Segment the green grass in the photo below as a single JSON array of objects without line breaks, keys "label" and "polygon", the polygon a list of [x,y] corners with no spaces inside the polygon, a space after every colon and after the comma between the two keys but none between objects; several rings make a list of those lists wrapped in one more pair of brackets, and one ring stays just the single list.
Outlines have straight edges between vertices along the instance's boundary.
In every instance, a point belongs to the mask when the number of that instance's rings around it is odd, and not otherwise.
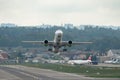
[{"label": "green grass", "polygon": [[41,63],[37,64],[28,63],[26,64],[22,64],[22,65],[31,67],[35,67],[40,68],[49,69],[62,72],[73,73],[80,74],[90,77],[98,77],[98,78],[102,77],[103,79],[103,77],[108,78],[106,77],[111,78],[120,78],[120,68],[113,68],[109,67],[111,68],[105,67],[100,67],[86,66],[73,66],[67,65],[53,64],[41,64],[43,63],[39,64]]}]

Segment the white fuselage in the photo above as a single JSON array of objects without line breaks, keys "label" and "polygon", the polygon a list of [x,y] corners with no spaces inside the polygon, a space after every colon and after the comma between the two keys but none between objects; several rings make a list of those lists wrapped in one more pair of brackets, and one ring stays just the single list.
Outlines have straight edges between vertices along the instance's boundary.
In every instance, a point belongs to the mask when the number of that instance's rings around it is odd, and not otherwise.
[{"label": "white fuselage", "polygon": [[61,30],[57,30],[55,33],[54,41],[53,52],[57,53],[58,51],[59,53],[59,49],[61,46],[62,39],[63,33]]},{"label": "white fuselage", "polygon": [[115,59],[111,60],[108,60],[103,62],[109,64],[120,63],[119,60],[120,59]]},{"label": "white fuselage", "polygon": [[70,60],[69,59],[68,64],[87,64],[91,63],[91,60]]}]

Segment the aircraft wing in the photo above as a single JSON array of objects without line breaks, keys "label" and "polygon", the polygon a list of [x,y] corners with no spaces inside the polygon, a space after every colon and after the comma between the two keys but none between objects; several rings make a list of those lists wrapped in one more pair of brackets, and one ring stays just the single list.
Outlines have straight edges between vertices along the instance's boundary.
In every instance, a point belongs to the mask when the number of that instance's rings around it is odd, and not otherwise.
[{"label": "aircraft wing", "polygon": [[36,43],[34,44],[38,43],[43,44],[45,42],[43,41],[23,41],[21,42],[28,43]]},{"label": "aircraft wing", "polygon": [[92,42],[77,42],[67,41],[63,41],[62,44],[62,46],[75,45],[88,44],[92,44]]},{"label": "aircraft wing", "polygon": [[[27,43],[40,44],[45,44],[45,42],[43,41],[23,41],[21,42]],[[47,44],[47,45],[52,46],[53,46],[54,42],[53,41],[49,41]]]},{"label": "aircraft wing", "polygon": [[93,42],[72,42],[73,45],[77,45],[84,44],[91,44]]},{"label": "aircraft wing", "polygon": [[[67,46],[76,45],[87,44],[91,44],[93,42],[78,42],[66,41],[62,41],[61,44],[61,46]],[[40,44],[45,44],[45,45],[54,46],[54,42],[52,41],[50,41],[46,44],[45,43],[45,41],[23,41],[21,42],[27,43]]]}]

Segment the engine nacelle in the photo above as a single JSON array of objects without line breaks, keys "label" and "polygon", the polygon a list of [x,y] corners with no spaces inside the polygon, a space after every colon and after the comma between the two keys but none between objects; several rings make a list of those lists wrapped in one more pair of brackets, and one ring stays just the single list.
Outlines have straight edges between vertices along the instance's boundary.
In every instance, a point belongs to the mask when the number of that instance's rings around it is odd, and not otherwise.
[{"label": "engine nacelle", "polygon": [[72,41],[68,41],[68,46],[71,47],[72,43]]},{"label": "engine nacelle", "polygon": [[48,40],[45,40],[44,43],[45,46],[48,46]]}]

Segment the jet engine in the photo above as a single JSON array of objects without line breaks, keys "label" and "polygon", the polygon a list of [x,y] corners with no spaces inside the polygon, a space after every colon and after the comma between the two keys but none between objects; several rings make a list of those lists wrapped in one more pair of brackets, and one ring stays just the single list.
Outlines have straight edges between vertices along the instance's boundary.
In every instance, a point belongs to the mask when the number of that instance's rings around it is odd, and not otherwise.
[{"label": "jet engine", "polygon": [[72,41],[68,41],[68,46],[71,47],[72,43]]},{"label": "jet engine", "polygon": [[48,40],[45,40],[44,43],[45,46],[48,46]]}]

